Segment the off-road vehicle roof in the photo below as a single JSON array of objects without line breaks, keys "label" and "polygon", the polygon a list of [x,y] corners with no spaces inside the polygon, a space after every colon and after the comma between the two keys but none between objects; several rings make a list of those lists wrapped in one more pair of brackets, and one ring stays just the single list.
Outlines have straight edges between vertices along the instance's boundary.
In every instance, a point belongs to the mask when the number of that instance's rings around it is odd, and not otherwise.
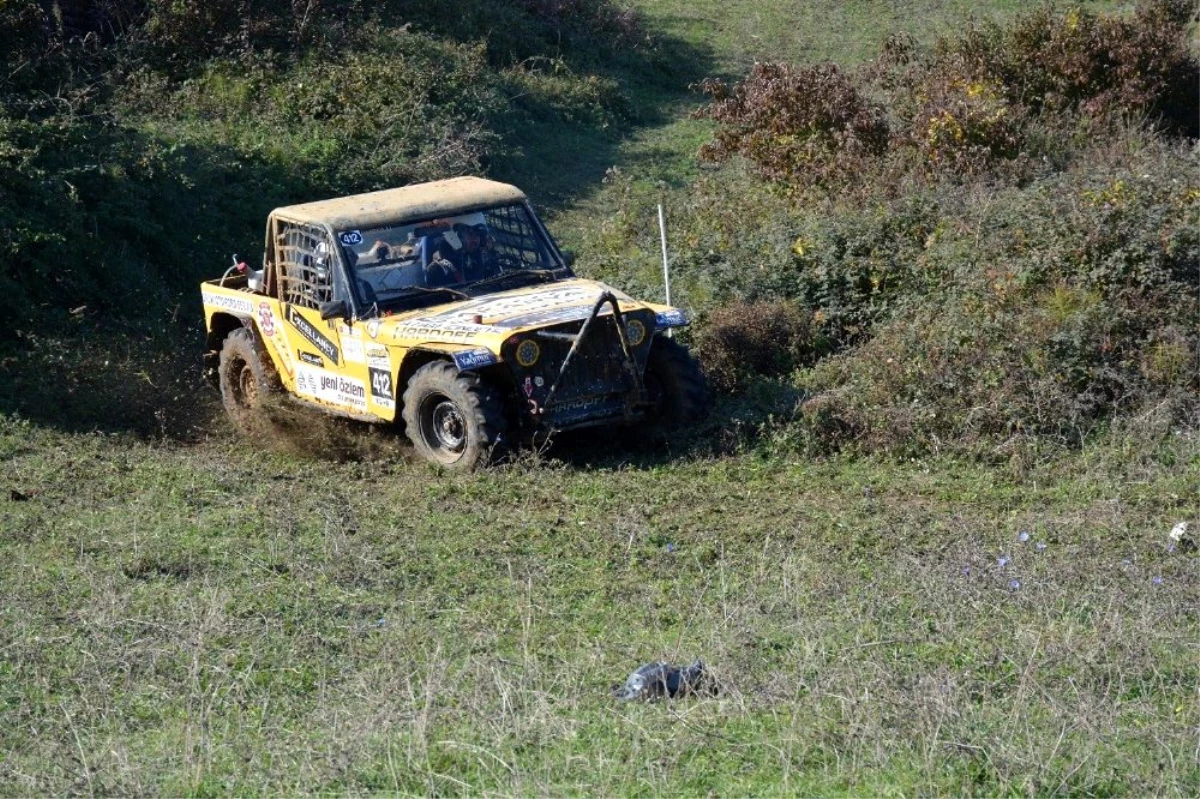
[{"label": "off-road vehicle roof", "polygon": [[457,214],[506,203],[524,202],[526,195],[514,186],[481,178],[469,176],[277,208],[273,213],[297,222],[327,224],[335,229],[370,228],[401,220],[412,220]]}]

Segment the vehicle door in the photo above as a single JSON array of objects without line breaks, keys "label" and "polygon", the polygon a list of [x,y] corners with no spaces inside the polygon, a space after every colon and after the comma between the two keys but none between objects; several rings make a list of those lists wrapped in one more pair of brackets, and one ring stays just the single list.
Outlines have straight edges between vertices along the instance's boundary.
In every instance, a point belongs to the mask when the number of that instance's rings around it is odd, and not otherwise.
[{"label": "vehicle door", "polygon": [[273,239],[280,306],[281,324],[294,368],[294,390],[300,397],[358,417],[375,416],[369,411],[365,361],[361,340],[353,336],[344,318],[321,319],[321,307],[338,300],[350,302],[343,267],[331,235],[320,226],[277,218],[274,223]]}]

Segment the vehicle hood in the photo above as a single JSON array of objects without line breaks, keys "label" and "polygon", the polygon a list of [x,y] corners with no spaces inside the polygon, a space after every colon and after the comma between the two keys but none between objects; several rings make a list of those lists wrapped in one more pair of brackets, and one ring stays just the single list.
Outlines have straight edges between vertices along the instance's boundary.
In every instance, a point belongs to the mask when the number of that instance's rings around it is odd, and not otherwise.
[{"label": "vehicle hood", "polygon": [[[622,312],[640,309],[658,310],[659,306],[638,302],[622,292],[598,281],[572,279],[493,294],[368,322],[368,330],[375,326],[375,339],[388,344],[416,345],[438,343],[487,347],[497,353],[502,342],[510,336],[526,331],[586,319],[602,293],[611,292],[617,299]],[[602,316],[612,312],[607,304],[601,311]]]}]

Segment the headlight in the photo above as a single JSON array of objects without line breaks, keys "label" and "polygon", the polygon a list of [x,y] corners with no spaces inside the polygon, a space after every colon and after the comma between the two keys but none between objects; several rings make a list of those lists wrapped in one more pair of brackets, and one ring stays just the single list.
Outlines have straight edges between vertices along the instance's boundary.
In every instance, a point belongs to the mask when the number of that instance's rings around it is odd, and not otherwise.
[{"label": "headlight", "polygon": [[639,345],[645,340],[646,334],[646,328],[642,321],[635,319],[627,319],[625,327],[626,334],[629,345],[635,347]]},{"label": "headlight", "polygon": [[523,367],[527,368],[532,366],[537,362],[540,357],[540,347],[537,342],[532,339],[525,339],[520,343],[516,349],[515,356],[518,363]]}]

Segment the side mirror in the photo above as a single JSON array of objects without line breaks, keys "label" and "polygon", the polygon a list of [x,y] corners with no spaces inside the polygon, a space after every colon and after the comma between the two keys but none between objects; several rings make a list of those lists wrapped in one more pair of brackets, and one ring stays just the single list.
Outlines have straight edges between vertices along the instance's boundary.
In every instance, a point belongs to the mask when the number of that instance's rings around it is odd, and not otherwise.
[{"label": "side mirror", "polygon": [[340,300],[335,300],[321,304],[319,307],[320,316],[323,321],[327,321],[333,319],[347,319],[349,315],[349,307],[345,299]]},{"label": "side mirror", "polygon": [[576,261],[576,252],[569,250],[565,250],[561,252],[564,262],[568,267],[572,267]]}]

